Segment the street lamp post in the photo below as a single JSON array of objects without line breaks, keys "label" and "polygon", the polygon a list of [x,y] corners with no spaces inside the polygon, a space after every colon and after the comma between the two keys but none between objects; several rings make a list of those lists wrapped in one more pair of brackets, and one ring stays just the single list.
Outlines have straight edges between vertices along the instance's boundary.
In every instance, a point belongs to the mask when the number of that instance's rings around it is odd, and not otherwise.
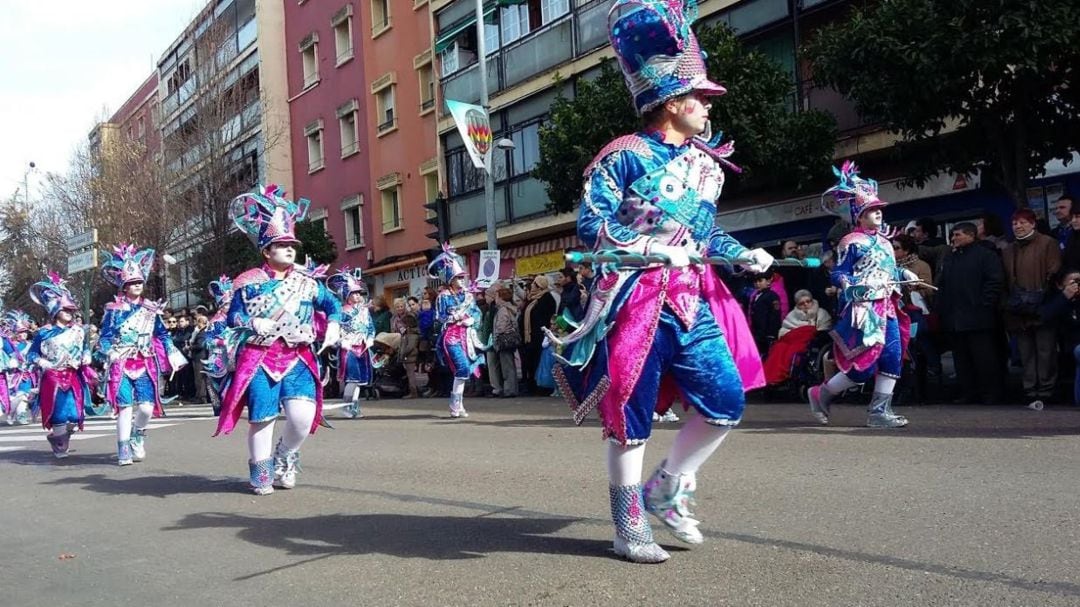
[{"label": "street lamp post", "polygon": [[[480,104],[488,113],[489,125],[490,129],[490,113],[486,61],[487,50],[484,28],[484,17],[483,0],[475,0],[479,80],[480,88]],[[489,164],[489,169],[485,171],[484,192],[487,238],[487,250],[494,250],[498,248],[496,229],[496,221],[494,201],[494,179]],[[514,148],[515,144],[512,140],[504,138],[496,142],[494,148],[501,150],[509,150]]]},{"label": "street lamp post", "polygon": [[28,168],[24,171],[24,182],[23,186],[24,194],[24,203],[28,208],[30,204],[29,193],[30,195],[29,186],[29,174],[36,170],[36,163],[30,160]]}]

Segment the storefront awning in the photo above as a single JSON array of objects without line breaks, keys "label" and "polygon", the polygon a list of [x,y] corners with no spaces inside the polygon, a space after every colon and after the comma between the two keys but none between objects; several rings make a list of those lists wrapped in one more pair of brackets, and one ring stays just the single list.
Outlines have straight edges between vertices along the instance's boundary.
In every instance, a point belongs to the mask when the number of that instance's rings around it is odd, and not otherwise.
[{"label": "storefront awning", "polygon": [[519,259],[548,253],[556,251],[563,251],[567,249],[579,248],[583,246],[581,242],[576,235],[568,235],[536,242],[514,246],[501,251],[501,259]]},{"label": "storefront awning", "polygon": [[427,258],[423,255],[419,255],[380,266],[375,266],[364,270],[364,274],[369,275],[376,275],[397,270],[427,263]]}]

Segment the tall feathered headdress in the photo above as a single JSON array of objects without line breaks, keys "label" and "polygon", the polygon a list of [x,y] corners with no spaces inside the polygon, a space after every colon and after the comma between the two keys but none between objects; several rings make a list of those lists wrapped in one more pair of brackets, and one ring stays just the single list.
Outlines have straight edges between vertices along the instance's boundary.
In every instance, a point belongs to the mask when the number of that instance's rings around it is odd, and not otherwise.
[{"label": "tall feathered headdress", "polygon": [[34,302],[46,308],[50,319],[54,318],[59,311],[64,310],[76,311],[79,307],[68,289],[64,280],[55,272],[49,272],[48,280],[35,283],[29,288],[29,295]]},{"label": "tall feathered headdress", "polygon": [[15,309],[5,311],[0,319],[0,328],[6,335],[14,335],[20,332],[29,331],[31,324],[31,318],[27,313],[21,310]]},{"label": "tall feathered headdress", "polygon": [[446,283],[450,282],[456,277],[466,275],[464,260],[458,255],[453,247],[448,242],[442,245],[442,253],[433,259],[428,268],[428,272],[430,277],[439,279]]},{"label": "tall feathered headdress", "polygon": [[367,287],[362,278],[362,270],[359,268],[351,269],[347,266],[343,266],[335,273],[330,275],[327,279],[326,285],[329,289],[343,300],[347,299],[352,292],[360,292],[366,296],[368,293]]},{"label": "tall feathered headdress", "polygon": [[271,183],[259,190],[237,196],[230,204],[229,212],[236,226],[261,250],[275,243],[299,243],[294,231],[296,222],[305,219],[310,204],[309,200],[301,198],[294,202],[286,198],[284,189]]},{"label": "tall feathered headdress", "polygon": [[231,278],[226,275],[221,275],[218,280],[209,282],[208,291],[214,300],[216,308],[221,309],[229,306],[231,302],[233,293],[233,283]]},{"label": "tall feathered headdress", "polygon": [[156,253],[154,249],[149,248],[138,250],[133,244],[123,243],[114,247],[109,259],[102,266],[101,272],[104,279],[118,289],[130,283],[139,282],[145,282],[151,274]]},{"label": "tall feathered headdress", "polygon": [[821,208],[827,213],[841,217],[853,225],[857,223],[859,216],[869,209],[885,207],[888,203],[878,198],[878,183],[872,179],[863,179],[858,175],[859,169],[853,161],[846,160],[840,168],[833,167],[833,171],[839,182],[824,192],[822,197]]},{"label": "tall feathered headdress", "polygon": [[698,15],[697,0],[615,0],[608,14],[609,38],[638,113],[642,114],[670,99],[695,91],[714,96],[726,93],[726,89],[708,78],[704,61],[705,57],[690,26]]}]

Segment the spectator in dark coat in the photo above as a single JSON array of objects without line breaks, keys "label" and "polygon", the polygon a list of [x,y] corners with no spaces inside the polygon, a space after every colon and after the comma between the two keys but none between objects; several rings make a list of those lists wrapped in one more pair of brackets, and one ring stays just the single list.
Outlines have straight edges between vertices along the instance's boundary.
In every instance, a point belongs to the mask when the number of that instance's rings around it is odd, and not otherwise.
[{"label": "spectator in dark coat", "polygon": [[581,320],[584,316],[584,305],[585,299],[582,288],[577,279],[577,273],[572,269],[568,267],[562,270],[559,276],[559,294],[560,296],[556,314],[561,315],[567,309],[571,317],[576,320]]},{"label": "spectator in dark coat", "polygon": [[750,299],[749,308],[751,331],[760,354],[762,358],[766,357],[769,349],[776,340],[782,323],[781,304],[779,296],[772,288],[771,274],[760,274],[754,277],[755,291]]},{"label": "spectator in dark coat", "polygon": [[957,376],[963,391],[961,400],[971,403],[979,402],[980,397],[984,397],[987,404],[1001,403],[1003,388],[999,348],[996,342],[999,323],[997,316],[1004,283],[1004,274],[1001,260],[991,247],[976,243],[977,229],[973,223],[963,221],[952,228],[952,249],[944,257],[936,281],[938,289],[936,307],[940,315],[942,328],[948,335],[952,345]]},{"label": "spectator in dark coat", "polygon": [[915,228],[912,235],[919,247],[918,256],[929,264],[932,272],[936,275],[940,272],[940,266],[943,258],[949,251],[949,246],[938,235],[938,223],[930,217],[916,219]]},{"label": "spectator in dark coat", "polygon": [[1063,196],[1056,201],[1053,208],[1053,211],[1057,224],[1049,233],[1058,242],[1060,250],[1065,250],[1070,239],[1076,230],[1072,223],[1072,219],[1080,210],[1074,203],[1073,199],[1068,196]]}]

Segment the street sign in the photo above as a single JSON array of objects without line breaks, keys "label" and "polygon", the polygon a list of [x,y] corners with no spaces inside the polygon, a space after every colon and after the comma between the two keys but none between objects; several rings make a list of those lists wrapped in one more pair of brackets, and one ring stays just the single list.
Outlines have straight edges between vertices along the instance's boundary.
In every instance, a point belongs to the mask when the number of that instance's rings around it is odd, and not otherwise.
[{"label": "street sign", "polygon": [[68,256],[67,270],[67,274],[70,275],[83,271],[97,268],[97,251],[94,249]]},{"label": "street sign", "polygon": [[90,229],[92,230],[73,236],[66,241],[66,247],[69,252],[75,252],[93,245],[97,242],[97,229]]}]

